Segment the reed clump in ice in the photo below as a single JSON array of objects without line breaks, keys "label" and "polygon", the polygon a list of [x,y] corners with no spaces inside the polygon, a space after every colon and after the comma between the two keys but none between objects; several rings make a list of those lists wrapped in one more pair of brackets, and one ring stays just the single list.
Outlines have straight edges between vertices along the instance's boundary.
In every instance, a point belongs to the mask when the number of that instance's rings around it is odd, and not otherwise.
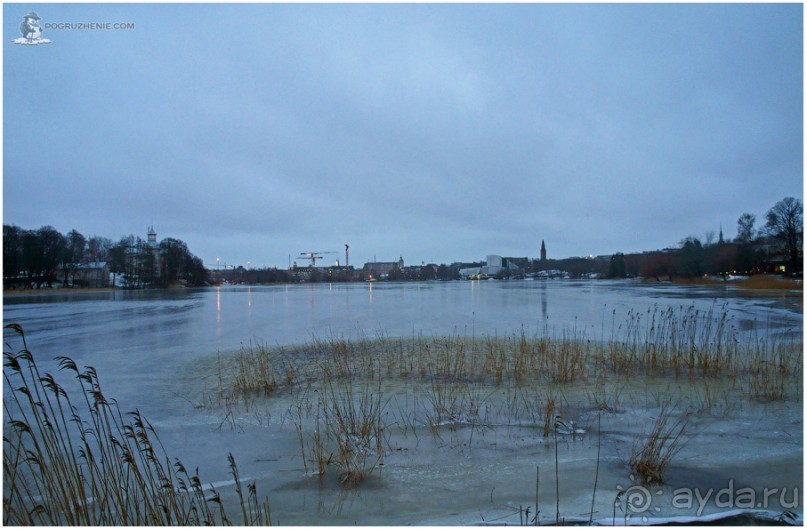
[{"label": "reed clump in ice", "polygon": [[[337,337],[292,348],[250,347],[228,360],[235,375],[226,389],[248,399],[275,395],[280,390],[295,394],[301,450],[308,471],[308,462],[314,462],[315,474],[323,475],[328,466],[336,464],[346,483],[357,484],[383,455],[383,434],[393,423],[406,432],[425,427],[438,435],[442,429],[471,428],[501,425],[530,427],[549,438],[557,414],[573,417],[582,411],[614,413],[643,399],[649,409],[648,398],[665,385],[695,413],[713,413],[722,407],[724,414],[743,403],[801,398],[802,336],[739,332],[727,308],[716,304],[706,311],[689,306],[629,312],[625,321],[595,340],[575,326],[529,337],[523,329],[508,336],[467,335],[397,338],[382,335],[354,340]],[[666,419],[646,447],[644,438],[637,442],[634,470],[653,482],[661,479],[689,432],[672,419],[672,405],[661,413]],[[376,446],[371,456],[353,465],[350,446]],[[570,402],[568,395],[583,393],[589,402]],[[398,409],[392,410],[399,420],[389,420],[389,406],[393,400]],[[244,383],[247,371],[254,378]],[[673,434],[665,429],[674,426]]]},{"label": "reed clump in ice", "polygon": [[291,349],[252,344],[228,359],[232,376],[223,383],[226,389],[246,400],[260,396],[269,396],[281,389],[292,391],[323,379],[355,381],[381,379],[385,382],[422,382],[435,397],[438,407],[448,408],[446,400],[461,400],[458,395],[450,395],[450,385],[484,385],[509,388],[539,387],[550,388],[595,380],[601,383],[629,377],[634,380],[658,378],[681,380],[726,380],[749,397],[759,400],[784,399],[790,391],[798,391],[802,366],[800,337],[761,337],[741,338],[725,306],[702,310],[691,307],[661,309],[656,307],[643,312],[630,311],[624,323],[613,327],[610,337],[594,341],[576,328],[564,329],[560,336],[543,335],[530,337],[522,330],[506,337],[452,335],[440,337],[391,338],[384,336],[354,340],[336,338],[329,340],[315,339],[313,343]]},{"label": "reed clump in ice", "polygon": [[638,439],[632,450],[629,463],[632,470],[646,483],[659,483],[663,481],[663,475],[665,470],[682,448],[686,438],[684,434],[689,421],[689,413],[686,409],[681,414],[676,414],[675,406],[669,401],[664,401],[647,435],[642,439]]},{"label": "reed clump in ice", "polygon": [[4,351],[4,434],[3,525],[137,525],[227,525],[234,521],[250,525],[271,524],[268,500],[259,501],[255,484],[249,484],[246,498],[242,489],[235,460],[231,453],[228,458],[241,508],[241,520],[231,520],[226,514],[221,497],[213,487],[203,487],[198,471],[191,474],[179,460],[171,461],[152,426],[139,411],[123,414],[115,401],[104,394],[98,375],[91,366],[82,370],[68,357],[58,357],[60,369],[74,374],[79,387],[69,389],[76,399],[75,404],[68,391],[49,373],[41,374],[26,343],[23,328],[11,323],[4,327],[20,335],[23,346],[19,352]]}]

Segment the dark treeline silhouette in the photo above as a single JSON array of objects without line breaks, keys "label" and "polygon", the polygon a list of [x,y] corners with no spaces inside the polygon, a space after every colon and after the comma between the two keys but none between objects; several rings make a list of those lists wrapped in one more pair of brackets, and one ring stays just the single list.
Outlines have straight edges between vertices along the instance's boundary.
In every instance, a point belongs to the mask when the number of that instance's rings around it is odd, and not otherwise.
[{"label": "dark treeline silhouette", "polygon": [[571,277],[583,277],[589,274],[610,278],[639,277],[660,280],[672,280],[676,278],[695,278],[704,276],[749,275],[763,273],[773,273],[801,277],[803,273],[803,206],[801,200],[789,197],[778,202],[767,212],[765,225],[755,230],[756,216],[745,212],[737,220],[737,236],[733,239],[725,239],[721,231],[719,238],[715,241],[714,233],[707,233],[703,240],[690,236],[682,240],[676,248],[632,254],[617,253],[607,258],[575,258],[542,262],[534,261],[533,265],[537,270],[553,269],[564,270]]},{"label": "dark treeline silhouette", "polygon": [[212,273],[214,281],[218,281],[225,280],[236,283],[253,284],[280,283],[291,283],[296,281],[295,276],[288,271],[275,268],[255,268],[245,269],[242,265],[232,270]]},{"label": "dark treeline silhouette", "polygon": [[[802,201],[788,196],[776,204],[766,213],[766,224],[757,231],[754,227],[756,219],[753,214],[744,213],[737,219],[737,236],[732,240],[724,240],[722,234],[717,242],[712,241],[709,233],[705,242],[695,237],[686,237],[677,249],[649,253],[638,256],[624,256],[625,274],[633,266],[632,272],[650,278],[699,277],[705,275],[715,275],[773,273],[801,277],[803,273],[803,206]],[[609,276],[621,277],[620,257],[614,256],[609,264]]]},{"label": "dark treeline silhouette", "polygon": [[146,241],[133,235],[122,237],[117,243],[106,237],[93,236],[88,238],[75,230],[63,235],[51,226],[44,226],[36,230],[23,229],[18,226],[3,224],[3,272],[4,288],[31,288],[52,287],[57,284],[64,287],[95,287],[118,286],[126,288],[167,287],[175,285],[200,286],[207,283],[207,274],[202,261],[191,253],[183,241],[167,237],[157,244],[156,239]]},{"label": "dark treeline silhouette", "polygon": [[[341,282],[381,279],[364,270],[351,267],[294,267],[288,270],[274,268],[248,269],[241,266],[208,271],[180,239],[167,238],[157,244],[156,235],[150,230],[148,242],[131,234],[115,242],[108,238],[93,236],[88,239],[74,229],[64,235],[49,225],[31,231],[3,224],[4,288],[39,288],[45,285],[81,286],[164,287],[178,284],[196,286],[225,281],[249,284],[310,282]],[[506,258],[518,266],[514,269],[504,269],[497,274],[498,279],[519,278],[527,276],[584,278],[589,277],[621,278],[636,277],[659,280],[766,273],[773,273],[801,277],[803,273],[803,205],[801,200],[788,197],[776,203],[765,215],[765,224],[756,230],[756,216],[745,212],[737,219],[736,236],[732,239],[709,232],[702,238],[688,236],[674,248],[630,254],[616,253],[608,257],[575,257],[563,259]],[[460,280],[460,269],[483,266],[484,262],[473,263],[431,264],[392,268],[383,279],[397,281]]]}]

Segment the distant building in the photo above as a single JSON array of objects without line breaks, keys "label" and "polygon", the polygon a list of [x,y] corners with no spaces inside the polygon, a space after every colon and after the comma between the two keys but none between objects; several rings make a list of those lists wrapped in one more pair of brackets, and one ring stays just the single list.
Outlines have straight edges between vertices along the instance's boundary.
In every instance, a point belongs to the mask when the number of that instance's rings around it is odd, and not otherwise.
[{"label": "distant building", "polygon": [[437,278],[439,267],[435,264],[427,264],[423,263],[420,265],[410,266],[401,268],[401,279],[408,280],[425,280]]},{"label": "distant building", "polygon": [[78,266],[73,275],[73,285],[91,288],[107,288],[110,284],[109,278],[110,272],[106,262],[94,262],[85,264]]},{"label": "distant building", "polygon": [[544,240],[542,240],[540,252],[540,260],[541,262],[545,262],[547,258],[546,249],[545,245]]},{"label": "distant building", "polygon": [[366,263],[362,269],[362,273],[367,278],[385,279],[394,270],[399,270],[404,268],[404,261],[402,255],[397,262],[374,262]]},{"label": "distant building", "polygon": [[532,264],[532,260],[527,257],[505,257],[504,261],[508,268],[512,269],[519,268],[517,269],[527,270],[531,268]]},{"label": "distant building", "polygon": [[351,281],[355,279],[355,271],[353,266],[341,266],[337,264],[336,266],[324,267],[323,272],[324,276],[330,281]]},{"label": "distant building", "polygon": [[486,264],[481,267],[473,267],[463,268],[459,270],[460,277],[467,279],[484,279],[498,276],[505,271],[509,274],[517,273],[522,271],[522,267],[516,263],[520,261],[527,261],[527,258],[507,258],[497,255],[488,255],[486,259]]}]

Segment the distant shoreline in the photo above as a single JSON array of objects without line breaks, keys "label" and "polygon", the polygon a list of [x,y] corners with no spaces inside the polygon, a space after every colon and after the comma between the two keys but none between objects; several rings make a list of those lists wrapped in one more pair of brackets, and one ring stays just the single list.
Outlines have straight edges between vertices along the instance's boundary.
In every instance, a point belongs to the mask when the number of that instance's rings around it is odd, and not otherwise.
[{"label": "distant shoreline", "polygon": [[[716,278],[681,279],[675,278],[671,284],[683,286],[731,286],[745,290],[803,290],[803,281],[776,276],[766,275],[755,275],[742,279],[724,280]],[[645,280],[651,284],[654,280]]]},{"label": "distant shoreline", "polygon": [[108,287],[102,288],[61,288],[21,289],[3,289],[3,297],[9,296],[11,297],[34,296],[65,293],[87,293],[110,292],[122,289]]},{"label": "distant shoreline", "polygon": [[[769,290],[786,290],[803,291],[803,281],[767,275],[758,275],[742,279],[736,279],[727,281],[717,278],[704,278],[700,279],[682,278],[676,278],[672,281],[666,280],[657,281],[651,278],[642,279],[643,283],[650,284],[684,286],[722,287],[729,286],[744,290],[762,291]],[[3,297],[32,297],[56,294],[89,294],[107,292],[125,291],[129,289],[108,287],[90,288],[69,288],[59,287],[57,288],[25,289],[3,289]],[[260,286],[273,285],[282,283],[265,283],[267,284],[243,285],[235,286]],[[311,283],[298,283],[307,285]]]}]

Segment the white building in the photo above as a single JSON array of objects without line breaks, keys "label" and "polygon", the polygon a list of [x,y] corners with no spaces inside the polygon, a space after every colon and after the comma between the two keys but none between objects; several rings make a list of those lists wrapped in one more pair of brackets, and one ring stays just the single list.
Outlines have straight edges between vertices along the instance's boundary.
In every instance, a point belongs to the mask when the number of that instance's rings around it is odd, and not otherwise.
[{"label": "white building", "polygon": [[471,279],[476,279],[492,277],[496,277],[501,271],[506,270],[516,271],[521,269],[518,266],[499,255],[488,255],[486,259],[486,266],[460,269],[459,273],[462,278]]}]

